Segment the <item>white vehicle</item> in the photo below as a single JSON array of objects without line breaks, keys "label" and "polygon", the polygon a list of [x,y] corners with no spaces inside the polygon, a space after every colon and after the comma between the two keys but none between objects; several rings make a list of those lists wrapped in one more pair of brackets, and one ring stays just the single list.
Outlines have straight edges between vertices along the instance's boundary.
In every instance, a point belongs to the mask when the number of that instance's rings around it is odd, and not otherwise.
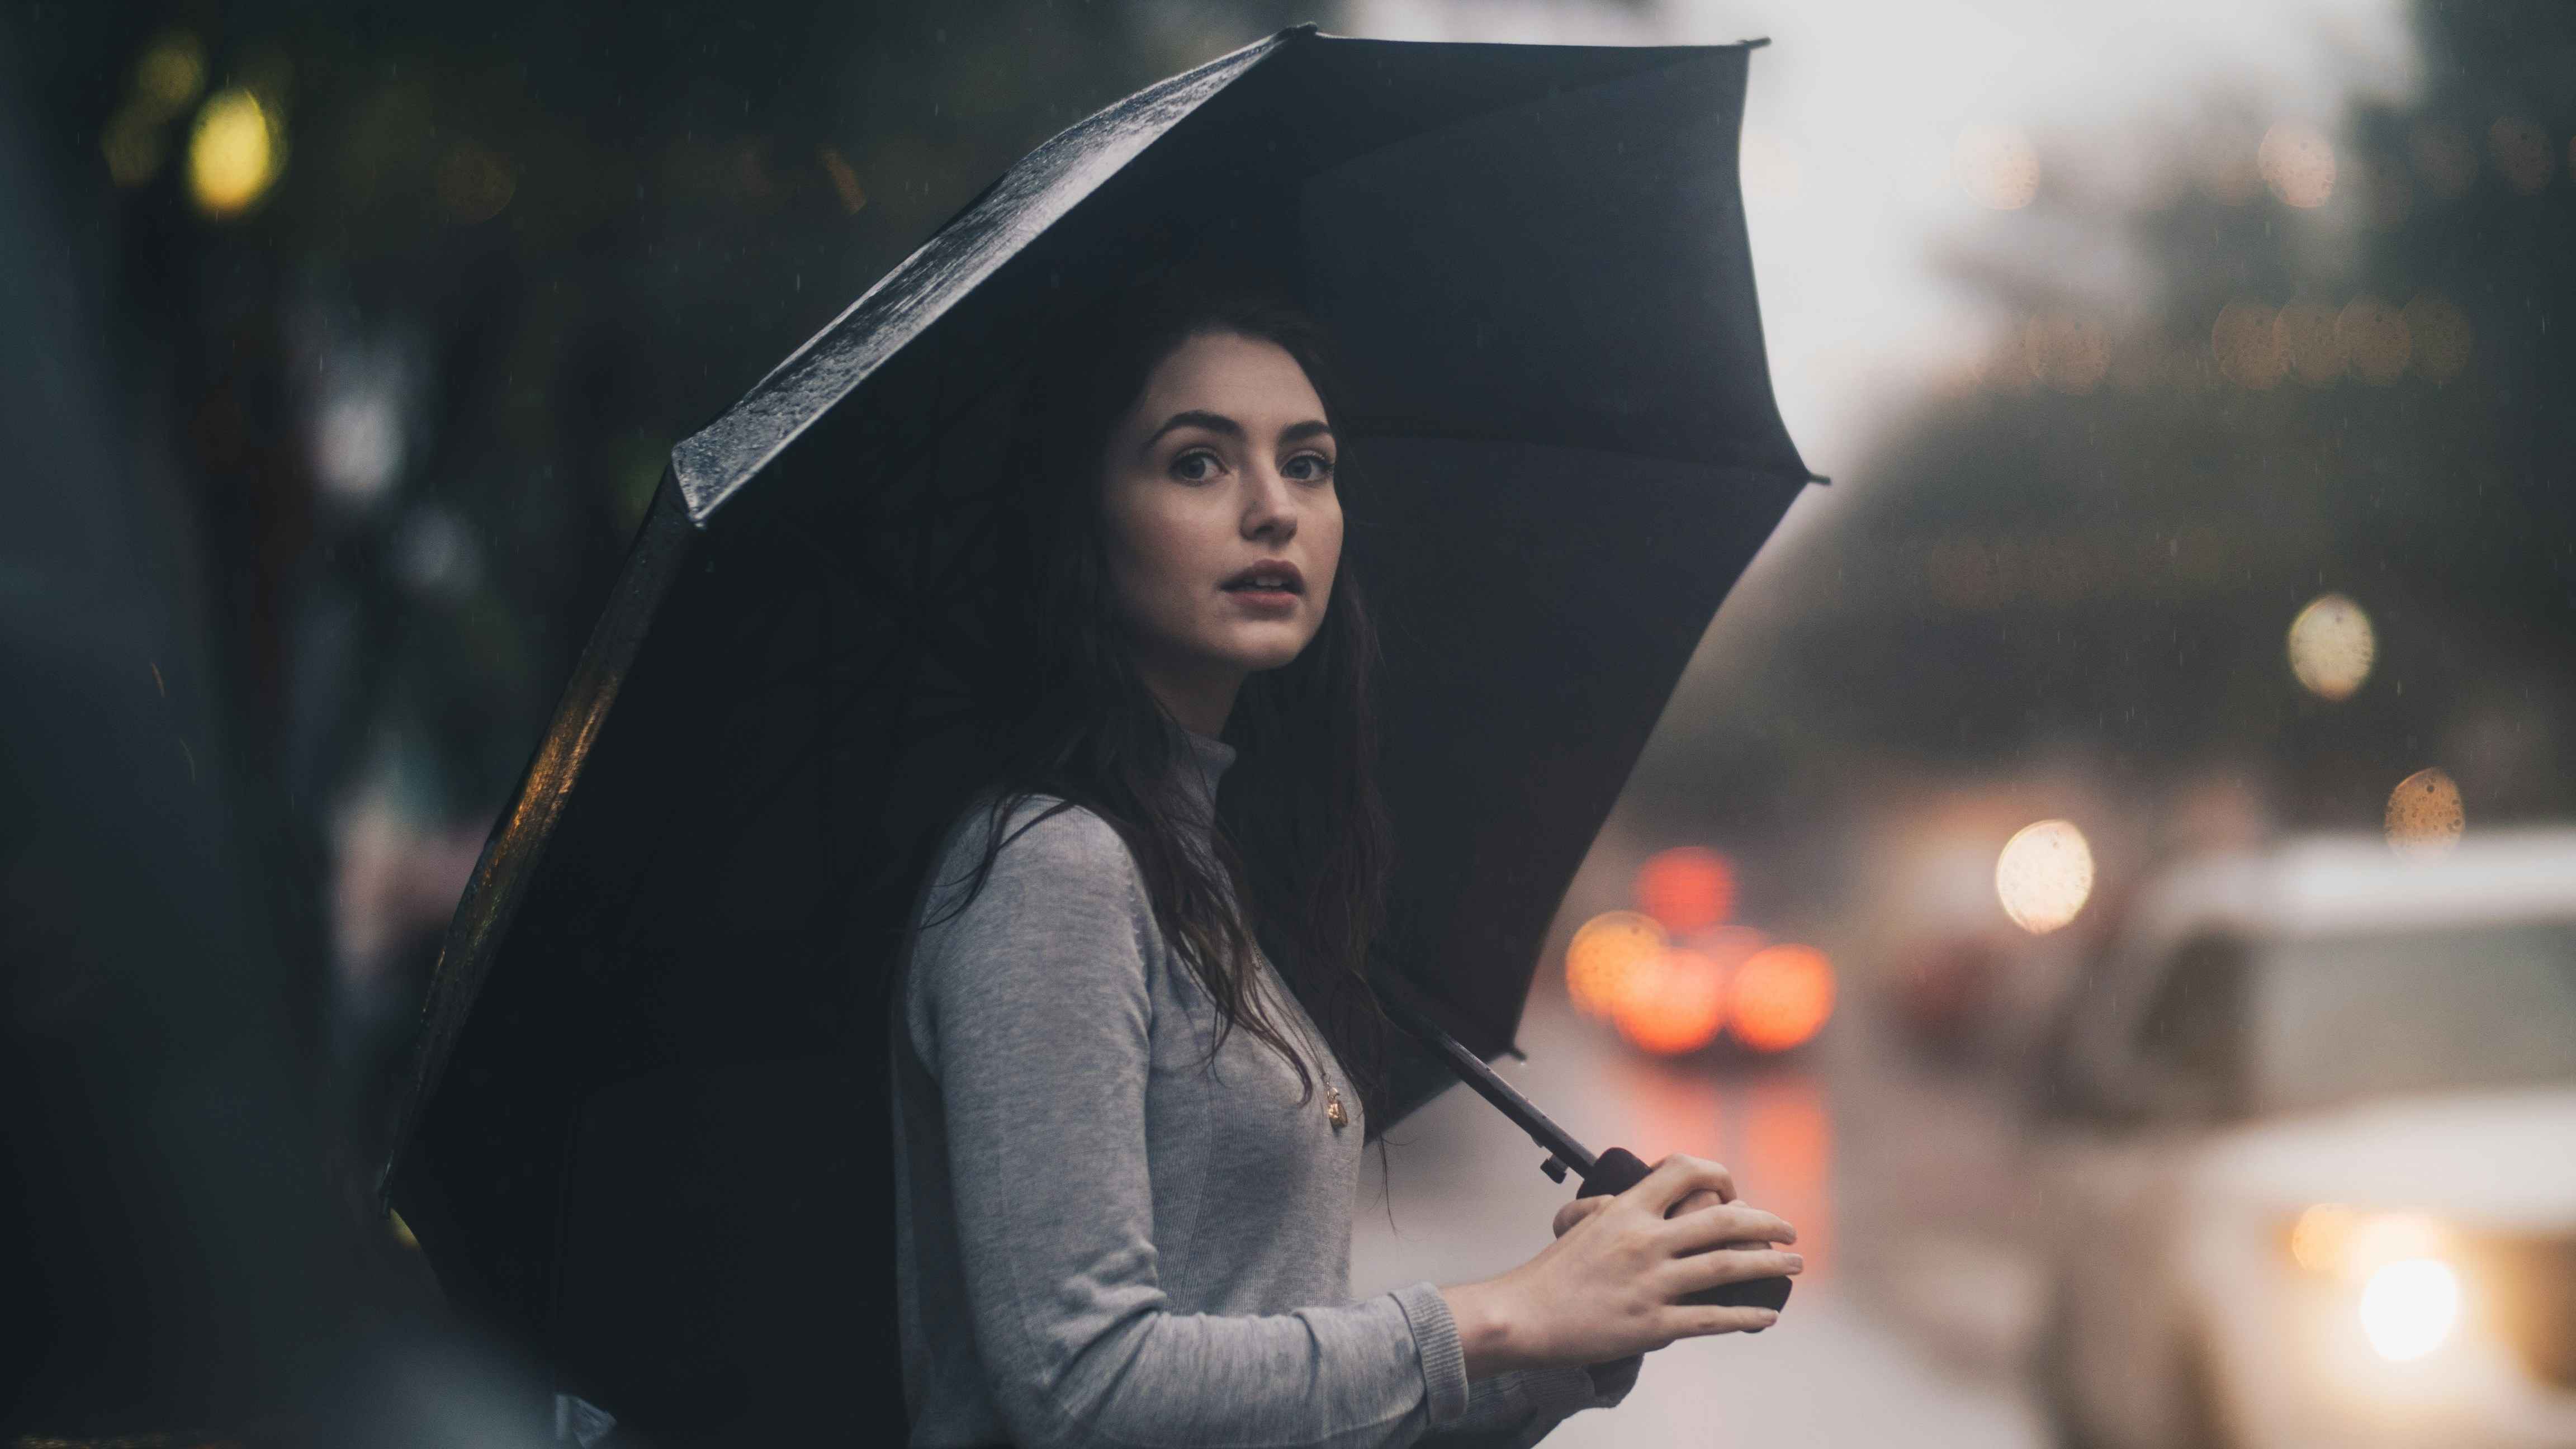
[{"label": "white vehicle", "polygon": [[2440,856],[2402,857],[2377,837],[2311,837],[2264,853],[2207,859],[2172,872],[2142,898],[2116,942],[2074,991],[2053,1047],[2034,1152],[2051,1292],[2034,1359],[2038,1383],[2064,1443],[2094,1449],[2422,1446],[2576,1446],[2576,829],[2474,832]]}]

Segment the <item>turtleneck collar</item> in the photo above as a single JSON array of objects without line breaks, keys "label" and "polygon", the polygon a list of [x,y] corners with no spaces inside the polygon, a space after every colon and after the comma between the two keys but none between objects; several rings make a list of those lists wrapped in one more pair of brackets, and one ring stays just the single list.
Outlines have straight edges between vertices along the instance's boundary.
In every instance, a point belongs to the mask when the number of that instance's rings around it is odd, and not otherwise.
[{"label": "turtleneck collar", "polygon": [[1177,763],[1179,793],[1183,816],[1182,822],[1204,846],[1214,830],[1216,792],[1224,774],[1238,756],[1235,748],[1222,740],[1174,726],[1184,748]]},{"label": "turtleneck collar", "polygon": [[1181,733],[1203,781],[1205,797],[1212,800],[1223,775],[1237,758],[1237,749],[1218,738],[1183,729]]}]

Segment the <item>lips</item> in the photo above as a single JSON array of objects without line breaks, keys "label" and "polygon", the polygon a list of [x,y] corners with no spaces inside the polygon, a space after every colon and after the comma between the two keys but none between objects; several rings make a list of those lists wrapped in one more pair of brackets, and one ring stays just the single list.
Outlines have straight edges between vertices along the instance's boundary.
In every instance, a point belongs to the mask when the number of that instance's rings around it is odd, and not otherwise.
[{"label": "lips", "polygon": [[1302,574],[1294,564],[1283,560],[1266,560],[1250,566],[1229,577],[1221,586],[1224,591],[1240,593],[1271,593],[1302,594],[1305,588]]}]

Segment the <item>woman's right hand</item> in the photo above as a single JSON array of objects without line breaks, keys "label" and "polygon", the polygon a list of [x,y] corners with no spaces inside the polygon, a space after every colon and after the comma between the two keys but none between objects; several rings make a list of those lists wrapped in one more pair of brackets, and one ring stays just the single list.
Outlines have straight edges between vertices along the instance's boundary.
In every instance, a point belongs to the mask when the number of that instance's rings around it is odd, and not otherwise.
[{"label": "woman's right hand", "polygon": [[[1766,1247],[1724,1249],[1733,1244],[1794,1243],[1796,1230],[1783,1219],[1735,1200],[1727,1169],[1707,1159],[1678,1154],[1664,1158],[1642,1181],[1613,1197],[1592,1199],[1561,1236],[1526,1263],[1494,1279],[1442,1290],[1457,1324],[1471,1381],[1518,1368],[1603,1362],[1664,1347],[1677,1339],[1768,1327],[1779,1315],[1766,1308],[1682,1304],[1680,1298],[1722,1284],[1800,1272],[1800,1256]],[[1715,1195],[1716,1201],[1686,1207],[1693,1194]]]}]

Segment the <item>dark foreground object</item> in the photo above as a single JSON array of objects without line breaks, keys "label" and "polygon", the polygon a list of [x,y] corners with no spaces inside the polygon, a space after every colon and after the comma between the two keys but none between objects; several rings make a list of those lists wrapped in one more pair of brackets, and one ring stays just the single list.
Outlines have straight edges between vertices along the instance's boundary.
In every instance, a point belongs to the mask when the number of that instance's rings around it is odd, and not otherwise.
[{"label": "dark foreground object", "polygon": [[[1747,49],[1421,45],[1330,37],[1293,29],[1136,95],[1040,146],[720,420],[683,443],[562,704],[460,907],[437,973],[390,1190],[452,1296],[534,1348],[646,1442],[827,1441],[883,1432],[898,1412],[882,992],[926,838],[981,766],[961,726],[1000,691],[987,581],[999,566],[998,456],[1024,390],[1028,333],[1182,263],[1256,272],[1298,295],[1331,333],[1345,368],[1348,548],[1384,619],[1383,778],[1400,861],[1384,949],[1442,1027],[1482,1057],[1510,1049],[1547,923],[1720,600],[1808,478],[1771,401],[1735,171]],[[1387,1127],[1449,1080],[1437,1059],[1417,1055],[1371,1126]]]}]

